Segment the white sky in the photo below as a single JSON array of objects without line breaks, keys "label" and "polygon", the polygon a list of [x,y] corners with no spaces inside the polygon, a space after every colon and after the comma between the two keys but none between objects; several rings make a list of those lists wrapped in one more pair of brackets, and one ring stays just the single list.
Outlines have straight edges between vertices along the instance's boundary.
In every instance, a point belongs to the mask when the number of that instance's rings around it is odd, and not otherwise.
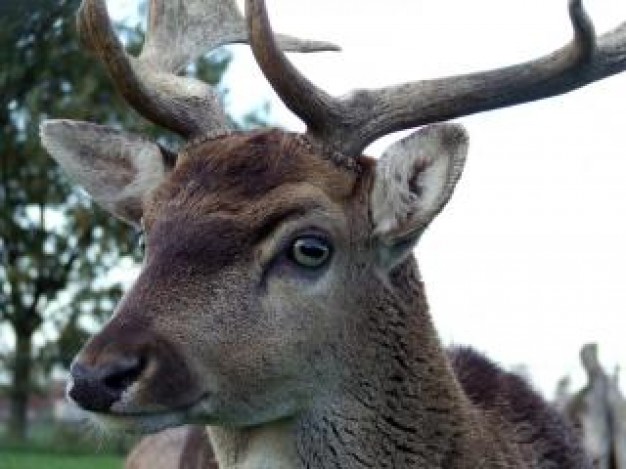
[{"label": "white sky", "polygon": [[[432,312],[444,341],[472,345],[506,366],[526,364],[534,383],[550,396],[559,377],[570,373],[579,387],[584,379],[578,363],[578,348],[587,341],[598,341],[603,364],[611,370],[618,362],[626,366],[626,354],[623,347],[626,320],[626,186],[623,182],[626,171],[623,117],[626,111],[626,74],[561,97],[537,103],[462,119],[472,138],[467,169],[449,206],[424,236],[417,250],[430,299]],[[275,31],[331,41],[343,46],[343,52],[291,57],[297,66],[318,85],[337,95],[354,88],[379,86],[506,65],[547,53],[565,44],[571,36],[566,0],[528,0],[520,1],[484,0],[387,0],[381,3],[368,0],[267,0]],[[274,122],[292,129],[303,127],[277,100],[255,66],[246,47],[238,46],[225,79],[230,111],[242,114],[270,100]],[[600,33],[626,20],[626,3],[622,0],[589,0],[585,1]],[[390,141],[376,143],[367,153],[378,155]]]}]

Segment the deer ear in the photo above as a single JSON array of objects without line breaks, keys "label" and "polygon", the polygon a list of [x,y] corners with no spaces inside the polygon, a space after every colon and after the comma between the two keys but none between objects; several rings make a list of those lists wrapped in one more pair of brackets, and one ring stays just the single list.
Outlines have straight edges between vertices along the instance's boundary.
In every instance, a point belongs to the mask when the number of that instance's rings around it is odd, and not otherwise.
[{"label": "deer ear", "polygon": [[385,266],[391,268],[401,261],[411,250],[423,231],[447,203],[462,172],[468,145],[468,137],[462,126],[450,124],[435,124],[423,128],[389,147],[378,162],[370,199],[370,208],[376,238],[380,241],[381,261]]},{"label": "deer ear", "polygon": [[142,203],[145,198],[163,179],[167,170],[163,152],[159,146],[141,136],[120,131],[110,127],[81,122],[62,120],[48,120],[41,125],[41,137],[44,147],[73,180],[82,186],[94,199],[101,206],[119,218],[138,227],[143,213]]}]

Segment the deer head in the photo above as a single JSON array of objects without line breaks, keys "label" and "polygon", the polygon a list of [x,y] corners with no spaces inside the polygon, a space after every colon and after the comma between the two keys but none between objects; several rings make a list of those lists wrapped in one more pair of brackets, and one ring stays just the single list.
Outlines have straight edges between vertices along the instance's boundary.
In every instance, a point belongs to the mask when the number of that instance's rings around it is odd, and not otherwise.
[{"label": "deer head", "polygon": [[[290,64],[282,50],[310,51],[335,49],[332,45],[272,35],[263,0],[246,0],[247,26],[230,0],[151,1],[148,37],[140,57],[128,56],[113,33],[103,0],[85,0],[78,16],[83,41],[101,58],[124,97],[144,116],[188,139],[175,157],[144,137],[88,123],[49,121],[42,126],[42,140],[51,154],[105,209],[146,232],[146,252],[141,274],[104,329],[87,343],[72,366],[68,396],[82,407],[124,427],[151,430],[195,421],[232,429],[253,428],[293,419],[322,407],[366,414],[377,408],[381,390],[391,383],[405,390],[412,422],[420,423],[411,436],[424,444],[425,433],[471,419],[428,316],[423,290],[411,252],[423,231],[447,202],[463,169],[468,140],[461,126],[436,122],[562,93],[626,69],[625,26],[598,38],[579,1],[569,2],[575,41],[548,57],[498,70],[357,92],[337,99],[316,88]],[[221,44],[249,41],[260,68],[287,106],[308,125],[303,136],[279,130],[240,132],[231,130],[211,88],[176,73],[197,56]],[[411,135],[392,145],[378,162],[360,154],[369,143],[392,131],[421,127]],[[332,419],[324,417],[299,426],[303,432]],[[228,446],[226,434],[217,432],[214,439]],[[309,454],[313,451],[303,442],[297,451]]]}]

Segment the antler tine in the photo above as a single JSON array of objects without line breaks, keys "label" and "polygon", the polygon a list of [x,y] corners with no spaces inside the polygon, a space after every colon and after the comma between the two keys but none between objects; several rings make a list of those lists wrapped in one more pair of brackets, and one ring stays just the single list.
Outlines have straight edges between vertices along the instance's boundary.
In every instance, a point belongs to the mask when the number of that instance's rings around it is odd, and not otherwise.
[{"label": "antler tine", "polygon": [[[151,1],[148,35],[141,55],[141,59],[161,69],[176,73],[203,54],[223,45],[248,42],[248,33],[244,18],[233,0],[187,0],[183,7],[180,2],[160,1]],[[282,50],[297,52],[339,51],[338,46],[327,42],[303,40],[289,36],[277,34],[276,40]]]},{"label": "antler tine", "polygon": [[[113,29],[106,7],[105,0],[84,0],[78,13],[78,21],[79,33],[83,41],[103,62],[116,86],[127,102],[146,118],[187,138],[191,138],[209,129],[223,129],[228,127],[228,121],[215,93],[209,86],[197,80],[176,76],[167,69],[151,67],[150,61],[142,60],[128,55]],[[151,2],[151,9],[155,8],[155,2]]]},{"label": "antler tine", "polygon": [[356,156],[370,143],[382,136],[392,132],[499,108],[523,103],[565,93],[622,71],[626,70],[626,23],[596,39],[593,25],[583,7],[581,0],[569,0],[569,10],[574,32],[574,41],[560,50],[532,61],[494,70],[403,84],[375,90],[359,90],[341,98],[333,98],[314,86],[294,68],[276,46],[271,46],[271,33],[263,0],[247,0],[248,25],[254,52],[261,68],[287,106],[302,118],[309,127],[309,134],[349,156]]},{"label": "antler tine", "polygon": [[274,39],[264,0],[246,0],[246,15],[251,47],[256,60],[266,78],[288,108],[302,119],[308,127],[310,133],[324,135],[327,127],[326,123],[334,116],[339,119],[344,111],[337,100],[318,88],[296,69],[282,52]]},{"label": "antler tine", "polygon": [[[120,92],[129,103],[146,118],[187,138],[192,138],[211,130],[228,129],[228,120],[215,92],[210,86],[198,80],[177,75],[191,62],[215,48],[226,44],[247,42],[247,31],[244,19],[233,0],[151,0],[147,38],[141,53],[137,58],[127,54],[116,34],[107,11],[105,0],[83,0],[78,16],[79,33],[85,45],[95,52],[104,64]],[[277,41],[282,49],[300,52],[339,50],[335,45],[324,42],[302,40],[288,36],[279,35]]]}]

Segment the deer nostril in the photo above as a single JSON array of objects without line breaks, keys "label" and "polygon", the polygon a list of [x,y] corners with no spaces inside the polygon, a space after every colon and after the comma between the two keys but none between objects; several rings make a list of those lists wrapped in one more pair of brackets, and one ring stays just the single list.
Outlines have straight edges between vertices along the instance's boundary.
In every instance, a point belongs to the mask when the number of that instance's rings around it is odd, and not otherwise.
[{"label": "deer nostril", "polygon": [[73,364],[71,368],[72,382],[68,389],[68,396],[84,409],[97,412],[107,412],[113,404],[121,399],[123,392],[140,377],[146,366],[147,360],[142,357],[124,357],[106,365],[90,367],[79,363]]},{"label": "deer nostril", "polygon": [[120,394],[124,391],[137,380],[145,368],[146,364],[145,358],[141,357],[135,357],[112,364],[103,375],[103,383],[109,390]]}]

